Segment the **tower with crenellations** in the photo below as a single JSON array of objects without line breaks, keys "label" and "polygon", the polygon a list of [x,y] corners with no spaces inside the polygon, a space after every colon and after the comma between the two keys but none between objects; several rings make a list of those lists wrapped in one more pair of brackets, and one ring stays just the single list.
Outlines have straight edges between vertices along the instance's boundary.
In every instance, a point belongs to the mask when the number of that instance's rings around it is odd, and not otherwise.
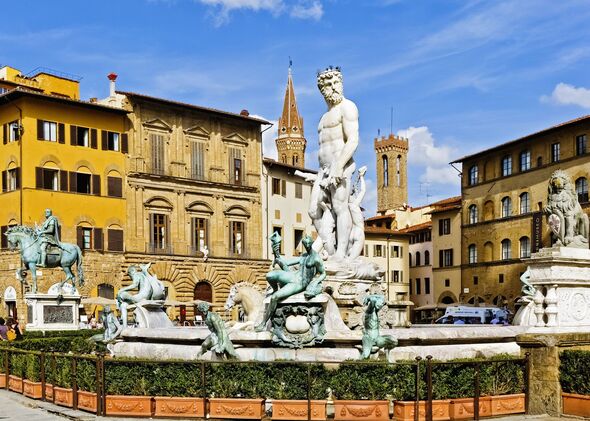
[{"label": "tower with crenellations", "polygon": [[383,136],[375,139],[374,143],[374,147],[376,155],[377,185],[377,213],[384,213],[388,210],[400,208],[408,202],[407,163],[407,156],[409,148],[409,143],[408,139],[391,134],[387,137]]}]

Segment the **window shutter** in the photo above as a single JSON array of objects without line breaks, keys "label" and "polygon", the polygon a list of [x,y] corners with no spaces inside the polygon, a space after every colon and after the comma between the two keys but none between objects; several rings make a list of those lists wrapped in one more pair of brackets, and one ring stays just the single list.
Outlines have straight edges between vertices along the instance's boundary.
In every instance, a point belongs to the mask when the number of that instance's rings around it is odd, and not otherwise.
[{"label": "window shutter", "polygon": [[191,247],[193,251],[198,251],[197,248],[198,246],[197,241],[198,241],[196,233],[196,218],[192,217],[191,219],[191,223],[190,227],[191,231],[190,233],[191,243]]},{"label": "window shutter", "polygon": [[8,142],[8,132],[7,128],[8,126],[9,125],[5,124],[3,126],[3,144],[7,144]]},{"label": "window shutter", "polygon": [[443,267],[443,250],[439,250],[439,267]]},{"label": "window shutter", "polygon": [[91,140],[91,148],[96,149],[97,149],[97,129],[92,129],[90,130]]},{"label": "window shutter", "polygon": [[108,145],[107,132],[103,130],[101,130],[101,146],[102,150],[106,150],[108,149]]},{"label": "window shutter", "polygon": [[99,196],[101,195],[101,190],[100,175],[92,175],[92,194]]},{"label": "window shutter", "polygon": [[73,145],[77,145],[77,130],[76,126],[72,125],[70,127],[70,144]]},{"label": "window shutter", "polygon": [[16,170],[15,185],[16,189],[20,189],[21,185],[21,169],[19,166]]},{"label": "window shutter", "polygon": [[149,234],[150,244],[150,248],[151,250],[154,246],[155,241],[154,236],[154,214],[150,214],[149,216],[150,230]]},{"label": "window shutter", "polygon": [[64,144],[65,142],[65,126],[63,123],[59,123],[58,126],[58,143]]},{"label": "window shutter", "polygon": [[41,167],[36,167],[35,169],[36,183],[36,187],[37,189],[41,189],[43,185],[43,171]]},{"label": "window shutter", "polygon": [[62,170],[59,171],[60,191],[68,191],[68,171]]},{"label": "window shutter", "polygon": [[286,197],[286,180],[281,180],[281,195],[284,197]]},{"label": "window shutter", "polygon": [[83,230],[81,226],[77,226],[76,229],[76,239],[78,247],[80,247],[82,250],[83,248]]},{"label": "window shutter", "polygon": [[103,251],[104,247],[103,246],[103,232],[102,228],[94,228],[93,232],[94,236],[94,249],[99,251]]},{"label": "window shutter", "polygon": [[2,171],[2,192],[6,192],[7,190],[7,171]]},{"label": "window shutter", "polygon": [[108,176],[107,179],[107,195],[111,197],[122,197],[122,179],[118,177],[112,177]]},{"label": "window shutter", "polygon": [[40,140],[44,140],[43,121],[38,119],[37,122],[37,139]]},{"label": "window shutter", "polygon": [[449,266],[453,266],[453,249],[452,249],[449,250],[450,258]]},{"label": "window shutter", "polygon": [[72,192],[77,192],[77,173],[75,172],[69,172],[69,191]]},{"label": "window shutter", "polygon": [[121,136],[121,152],[125,154],[128,153],[128,134],[124,133]]},{"label": "window shutter", "polygon": [[442,219],[437,222],[439,222],[438,224],[439,232],[439,236],[442,236],[443,234],[443,221]]},{"label": "window shutter", "polygon": [[110,251],[118,251],[123,252],[123,230],[115,229],[107,229],[107,241],[108,239],[107,249]]},{"label": "window shutter", "polygon": [[7,238],[5,234],[7,232],[8,226],[1,226],[0,229],[0,248],[4,249],[8,248],[8,242]]}]

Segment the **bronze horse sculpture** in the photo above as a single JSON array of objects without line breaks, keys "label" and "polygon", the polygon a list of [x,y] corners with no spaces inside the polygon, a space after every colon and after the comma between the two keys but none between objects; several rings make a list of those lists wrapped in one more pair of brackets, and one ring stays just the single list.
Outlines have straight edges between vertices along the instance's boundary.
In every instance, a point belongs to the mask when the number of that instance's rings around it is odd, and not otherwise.
[{"label": "bronze horse sculpture", "polygon": [[[34,229],[27,226],[18,225],[9,228],[6,232],[9,246],[20,250],[21,258],[24,268],[17,270],[17,276],[20,281],[26,284],[25,278],[27,269],[31,271],[32,282],[31,293],[37,293],[37,268],[41,253],[40,242],[40,237]],[[61,267],[67,276],[59,285],[61,289],[66,282],[71,281],[73,287],[76,287],[76,278],[72,271],[72,265],[77,264],[77,269],[78,287],[84,285],[84,276],[82,264],[82,252],[78,245],[61,242],[59,248],[56,248],[47,255],[47,268],[56,268]]]}]

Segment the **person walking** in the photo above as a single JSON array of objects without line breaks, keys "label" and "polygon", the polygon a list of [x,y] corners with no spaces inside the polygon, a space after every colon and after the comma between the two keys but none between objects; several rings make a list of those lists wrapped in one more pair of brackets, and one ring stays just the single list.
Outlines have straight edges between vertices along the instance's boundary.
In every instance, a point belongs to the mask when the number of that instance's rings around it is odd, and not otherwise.
[{"label": "person walking", "polygon": [[8,334],[8,326],[6,326],[6,322],[4,318],[0,317],[0,340],[5,341],[9,340],[8,339],[7,332]]}]

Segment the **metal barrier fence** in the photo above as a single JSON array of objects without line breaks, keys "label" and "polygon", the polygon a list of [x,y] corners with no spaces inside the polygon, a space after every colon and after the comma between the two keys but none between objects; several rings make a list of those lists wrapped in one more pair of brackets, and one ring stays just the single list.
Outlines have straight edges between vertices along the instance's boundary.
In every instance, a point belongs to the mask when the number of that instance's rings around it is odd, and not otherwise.
[{"label": "metal barrier fence", "polygon": [[[433,394],[435,382],[434,374],[436,367],[451,365],[457,365],[463,367],[473,367],[473,388],[474,392],[473,419],[480,420],[480,407],[479,402],[481,397],[480,382],[482,367],[491,364],[514,363],[520,366],[523,383],[525,414],[529,413],[529,396],[530,366],[529,353],[526,353],[524,358],[512,358],[470,361],[434,361],[430,355],[423,360],[420,356],[411,361],[405,361],[392,363],[371,361],[346,361],[342,362],[324,361],[309,362],[285,361],[260,362],[256,361],[205,361],[151,360],[123,358],[112,358],[103,354],[90,355],[32,351],[13,348],[6,348],[0,352],[3,358],[2,366],[5,376],[5,390],[12,390],[10,378],[12,366],[11,361],[15,355],[34,355],[39,372],[37,377],[34,372],[32,377],[38,378],[41,385],[41,400],[56,404],[55,391],[48,397],[46,393],[46,385],[63,382],[57,381],[57,359],[70,359],[69,365],[65,371],[70,373],[69,380],[73,398],[71,406],[75,410],[79,409],[78,392],[84,390],[79,388],[78,379],[79,364],[83,361],[90,361],[95,372],[94,391],[85,391],[96,393],[96,411],[89,411],[101,416],[106,416],[107,383],[107,367],[119,364],[156,365],[172,364],[195,368],[199,370],[201,396],[192,396],[202,399],[205,409],[207,401],[207,368],[224,364],[245,365],[266,365],[287,364],[305,367],[307,375],[307,408],[308,420],[311,420],[311,403],[312,367],[322,365],[330,366],[355,365],[410,366],[413,372],[414,394],[414,419],[418,421],[421,417],[427,421],[433,421]],[[24,381],[30,373],[21,366],[20,375]],[[419,410],[421,402],[425,407],[425,411],[421,415]],[[25,388],[21,387],[20,393],[25,394]]]}]

